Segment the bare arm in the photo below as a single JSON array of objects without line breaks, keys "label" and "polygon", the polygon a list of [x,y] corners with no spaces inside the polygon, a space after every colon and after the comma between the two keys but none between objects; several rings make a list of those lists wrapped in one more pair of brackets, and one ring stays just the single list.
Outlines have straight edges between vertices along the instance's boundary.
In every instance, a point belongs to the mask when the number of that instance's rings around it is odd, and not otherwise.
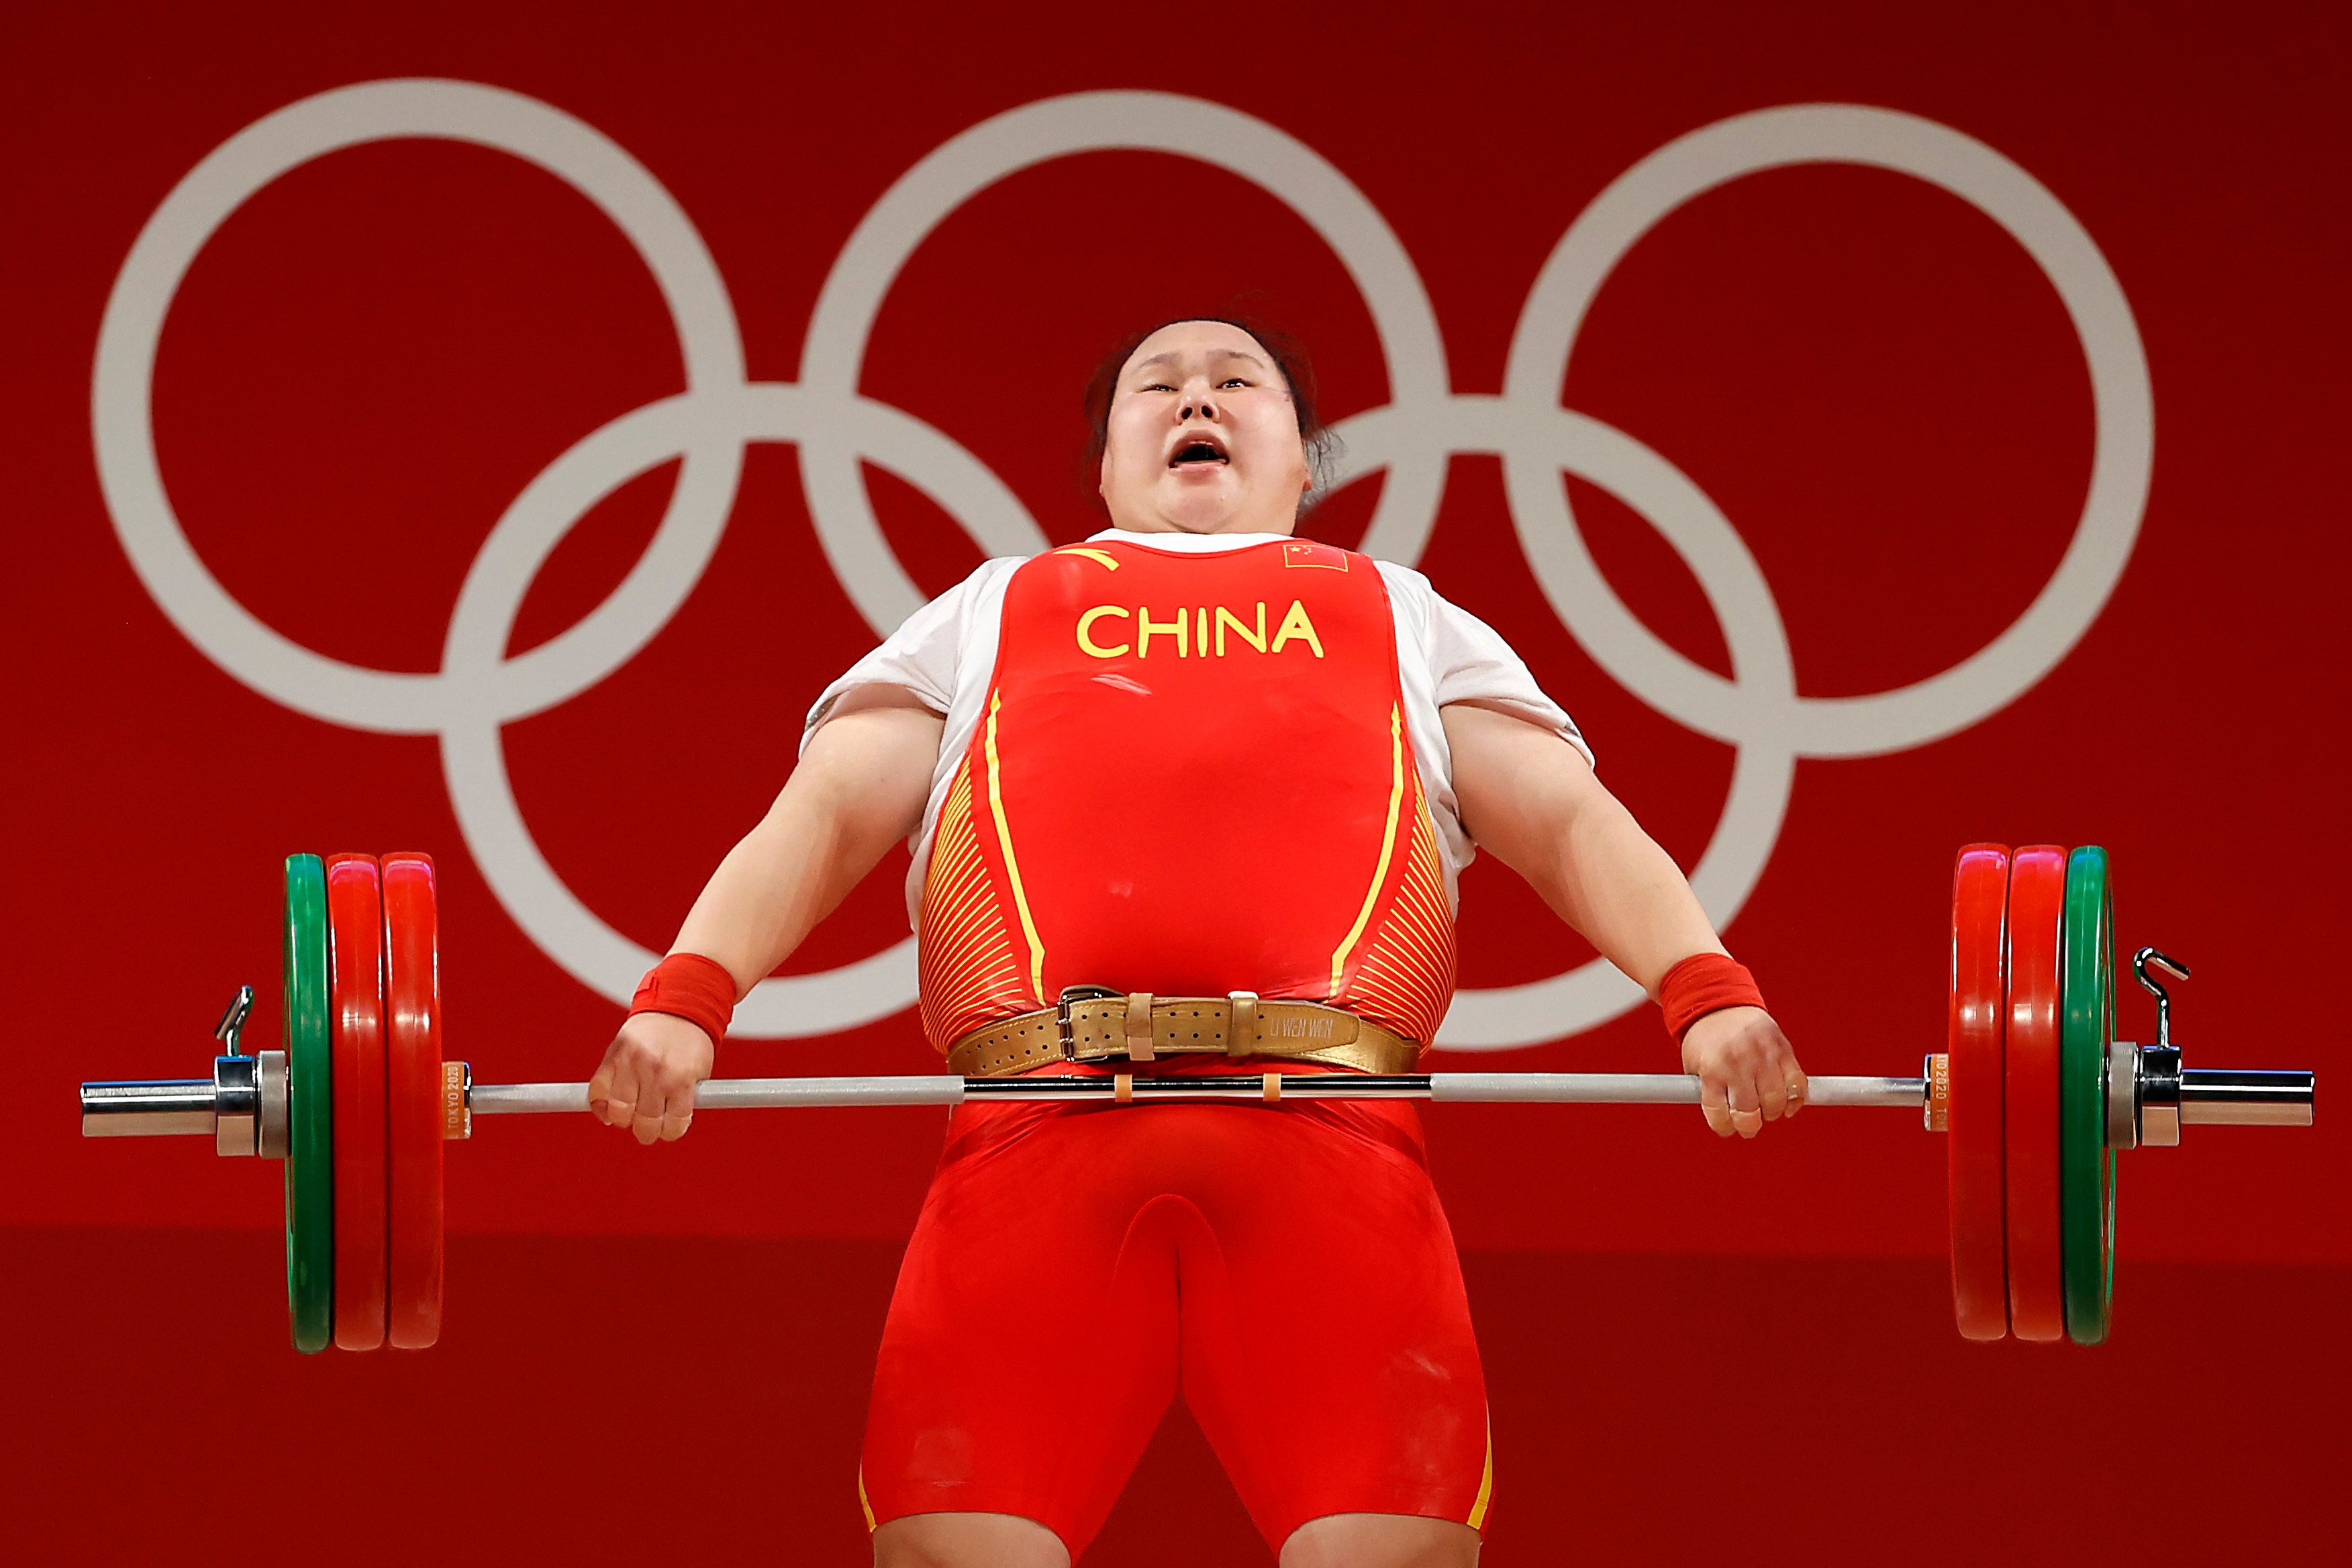
[{"label": "bare arm", "polygon": [[[734,980],[738,999],[782,961],[871,868],[891,844],[908,836],[922,818],[944,722],[899,688],[876,686],[852,692],[810,742],[793,774],[763,818],[722,860],[688,913],[671,952],[694,952],[720,963]],[[590,1084],[591,1110],[604,1122],[631,1128],[642,1143],[676,1139],[690,1125],[695,1084],[710,1076],[716,1042],[686,1019],[646,1012],[625,1020]]]},{"label": "bare arm", "polygon": [[[1599,780],[1580,752],[1556,734],[1499,711],[1457,702],[1441,710],[1452,757],[1453,783],[1465,827],[1478,843],[1524,878],[1556,913],[1654,996],[1667,970],[1687,956],[1726,951],[1678,867]],[[1683,1039],[1684,1067],[1702,1079],[1702,1106],[1717,1132],[1753,1135],[1762,1123],[1801,1105],[1805,1077],[1779,1026],[1759,1009],[1742,1007],[1707,1015],[1691,1026]]]},{"label": "bare arm", "polygon": [[1475,841],[1525,879],[1556,913],[1654,996],[1665,971],[1685,956],[1726,951],[1677,866],[1601,783],[1580,753],[1559,737],[1505,713],[1464,703],[1442,710],[1463,823]]},{"label": "bare arm", "polygon": [[794,772],[761,822],[726,855],[687,916],[671,951],[695,952],[723,964],[736,981],[739,998],[783,961],[876,864],[891,845],[908,837],[921,820],[942,735],[944,721],[897,688],[867,688],[851,694],[811,740]]}]

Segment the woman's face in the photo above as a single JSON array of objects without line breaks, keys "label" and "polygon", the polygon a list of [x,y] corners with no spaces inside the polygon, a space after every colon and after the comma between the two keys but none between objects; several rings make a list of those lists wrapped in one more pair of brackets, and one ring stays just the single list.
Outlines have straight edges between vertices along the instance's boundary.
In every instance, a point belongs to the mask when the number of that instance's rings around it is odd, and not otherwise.
[{"label": "woman's face", "polygon": [[1265,349],[1245,331],[1222,321],[1195,321],[1164,326],[1136,347],[1113,387],[1099,488],[1114,526],[1140,531],[1291,533],[1311,476],[1286,381]]}]

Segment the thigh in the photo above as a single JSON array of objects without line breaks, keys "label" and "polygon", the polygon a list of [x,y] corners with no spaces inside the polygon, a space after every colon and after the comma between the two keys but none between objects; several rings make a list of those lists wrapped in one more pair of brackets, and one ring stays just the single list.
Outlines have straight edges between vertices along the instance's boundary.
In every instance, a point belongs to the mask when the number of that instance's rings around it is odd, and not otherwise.
[{"label": "thigh", "polygon": [[1033,1521],[1002,1514],[967,1513],[911,1514],[881,1525],[874,1531],[875,1568],[1070,1568],[1071,1553],[1053,1532]]},{"label": "thigh", "polygon": [[1173,1395],[1176,1382],[1177,1312],[1173,1237],[1151,1220],[1134,1184],[1116,1179],[1119,1142],[1104,1138],[1097,1117],[1050,1118],[979,1156],[945,1164],[935,1177],[901,1268],[878,1355],[859,1482],[870,1526],[924,1513],[1016,1515],[1051,1529],[1074,1557],[1092,1540]]},{"label": "thigh", "polygon": [[1203,1195],[1213,1252],[1185,1251],[1181,1283],[1184,1394],[1265,1539],[1276,1551],[1306,1521],[1340,1514],[1408,1515],[1481,1527],[1492,1480],[1484,1382],[1453,1238],[1425,1168],[1409,1151],[1351,1129],[1346,1119],[1284,1109],[1253,1112],[1224,1176]]},{"label": "thigh", "polygon": [[1482,1542],[1476,1531],[1449,1520],[1399,1515],[1341,1514],[1311,1520],[1291,1534],[1279,1551],[1279,1568],[1475,1568]]}]

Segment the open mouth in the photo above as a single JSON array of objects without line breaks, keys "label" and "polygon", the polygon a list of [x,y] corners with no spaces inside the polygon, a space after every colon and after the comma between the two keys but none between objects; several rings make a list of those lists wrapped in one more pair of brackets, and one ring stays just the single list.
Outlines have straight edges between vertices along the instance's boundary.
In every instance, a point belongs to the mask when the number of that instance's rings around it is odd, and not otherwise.
[{"label": "open mouth", "polygon": [[1230,458],[1222,440],[1211,435],[1191,435],[1179,441],[1168,465],[1172,469],[1215,466],[1229,466]]}]

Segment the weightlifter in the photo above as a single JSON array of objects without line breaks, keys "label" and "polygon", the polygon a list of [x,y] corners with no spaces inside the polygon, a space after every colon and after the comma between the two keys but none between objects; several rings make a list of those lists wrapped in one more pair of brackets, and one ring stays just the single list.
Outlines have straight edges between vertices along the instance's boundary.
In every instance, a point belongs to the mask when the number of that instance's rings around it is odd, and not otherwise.
[{"label": "weightlifter", "polygon": [[[1292,535],[1330,446],[1294,344],[1223,320],[1166,323],[1108,359],[1087,396],[1109,529],[1031,559],[994,559],[919,613],[824,692],[809,716],[799,764],[764,819],[720,862],[591,1083],[594,1113],[646,1143],[684,1135],[731,1010],[901,837],[910,839],[923,1027],[953,1072],[971,1073],[1412,1072],[1454,992],[1455,879],[1478,844],[1526,878],[1554,910],[1659,1001],[1716,1132],[1748,1136],[1803,1103],[1806,1079],[1746,971],[1730,960],[1679,870],[1595,776],[1583,738],[1501,638],[1412,571]],[[1417,1111],[1404,1101],[1276,1101],[1090,1107],[969,1101],[957,1109],[884,1328],[859,1481],[878,1564],[1066,1564],[1084,1552],[1179,1389],[1284,1567],[1474,1563],[1494,1479],[1484,1384],[1454,1242],[1429,1176]]]}]

